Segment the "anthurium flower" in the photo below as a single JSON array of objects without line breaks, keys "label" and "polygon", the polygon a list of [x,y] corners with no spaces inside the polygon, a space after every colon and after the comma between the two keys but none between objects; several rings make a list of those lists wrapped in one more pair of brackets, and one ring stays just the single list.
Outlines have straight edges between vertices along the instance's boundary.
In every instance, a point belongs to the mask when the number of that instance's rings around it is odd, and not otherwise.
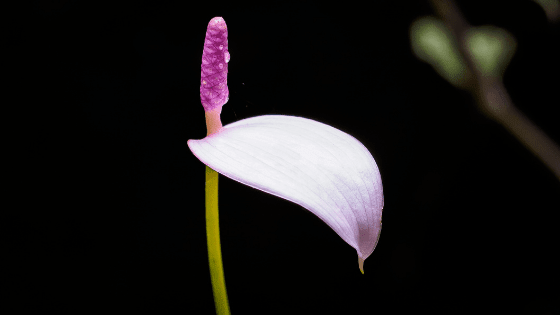
[{"label": "anthurium flower", "polygon": [[[219,16],[210,21],[206,35],[202,60],[201,85],[201,101],[205,110],[208,133],[203,140],[188,140],[188,147],[200,161],[207,165],[207,218],[210,265],[217,261],[221,269],[221,253],[219,247],[219,237],[211,237],[211,230],[218,234],[217,223],[209,223],[209,218],[217,221],[217,177],[211,177],[213,171],[246,185],[296,203],[316,215],[357,251],[359,267],[363,274],[363,262],[375,249],[381,230],[382,209],[384,204],[381,177],[376,162],[368,150],[355,138],[335,128],[313,120],[300,117],[279,115],[268,115],[253,117],[222,126],[220,119],[221,107],[228,101],[227,78],[227,67],[230,57],[227,47],[227,28],[224,20]],[[211,268],[215,299],[219,299],[216,286],[224,286],[222,307],[216,302],[217,309],[227,309],[227,298],[223,281],[223,271],[214,273]],[[208,212],[211,207],[216,208],[215,212]],[[217,246],[212,246],[210,242],[217,242]],[[217,253],[211,254],[212,247]],[[209,189],[214,184],[216,188]]]}]

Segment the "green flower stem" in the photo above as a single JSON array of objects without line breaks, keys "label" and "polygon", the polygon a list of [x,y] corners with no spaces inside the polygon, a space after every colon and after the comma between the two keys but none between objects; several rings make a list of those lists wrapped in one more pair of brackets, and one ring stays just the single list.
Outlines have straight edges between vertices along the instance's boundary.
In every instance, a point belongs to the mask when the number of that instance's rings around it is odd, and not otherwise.
[{"label": "green flower stem", "polygon": [[230,312],[225,283],[222,260],[220,240],[218,205],[218,173],[206,165],[206,185],[205,192],[206,214],[207,242],[210,272],[216,311],[218,315],[229,315]]}]

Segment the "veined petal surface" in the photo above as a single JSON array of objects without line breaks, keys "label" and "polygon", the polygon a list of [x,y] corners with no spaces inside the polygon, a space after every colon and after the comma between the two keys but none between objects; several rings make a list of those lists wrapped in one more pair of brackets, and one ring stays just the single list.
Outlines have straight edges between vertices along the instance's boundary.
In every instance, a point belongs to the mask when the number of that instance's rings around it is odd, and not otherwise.
[{"label": "veined petal surface", "polygon": [[375,249],[381,230],[381,219],[384,202],[381,178],[378,168],[372,155],[360,142],[350,135],[328,125],[312,120],[300,117],[279,115],[264,115],[241,120],[225,126],[218,132],[200,140],[189,140],[188,145],[195,156],[205,164],[219,173],[238,182],[293,202],[312,212],[334,230],[343,240],[356,249],[360,259],[365,260]]}]

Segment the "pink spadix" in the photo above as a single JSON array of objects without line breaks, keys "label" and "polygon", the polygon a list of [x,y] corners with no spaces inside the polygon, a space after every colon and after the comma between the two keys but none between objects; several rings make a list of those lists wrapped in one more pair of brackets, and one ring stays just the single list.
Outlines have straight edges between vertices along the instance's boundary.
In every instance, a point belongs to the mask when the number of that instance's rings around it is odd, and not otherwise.
[{"label": "pink spadix", "polygon": [[201,102],[206,112],[216,109],[227,103],[229,96],[229,92],[227,84],[228,64],[230,56],[228,50],[228,32],[226,24],[222,17],[214,17],[208,24],[204,45],[202,59],[200,92]]}]

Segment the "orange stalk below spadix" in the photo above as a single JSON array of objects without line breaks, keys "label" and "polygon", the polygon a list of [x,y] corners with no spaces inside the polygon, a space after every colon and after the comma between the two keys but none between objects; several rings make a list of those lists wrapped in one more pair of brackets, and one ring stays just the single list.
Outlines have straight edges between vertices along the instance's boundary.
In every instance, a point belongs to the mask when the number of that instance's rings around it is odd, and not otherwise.
[{"label": "orange stalk below spadix", "polygon": [[217,133],[222,129],[222,125],[220,116],[222,108],[222,106],[220,106],[212,110],[205,112],[207,131],[207,136]]}]

